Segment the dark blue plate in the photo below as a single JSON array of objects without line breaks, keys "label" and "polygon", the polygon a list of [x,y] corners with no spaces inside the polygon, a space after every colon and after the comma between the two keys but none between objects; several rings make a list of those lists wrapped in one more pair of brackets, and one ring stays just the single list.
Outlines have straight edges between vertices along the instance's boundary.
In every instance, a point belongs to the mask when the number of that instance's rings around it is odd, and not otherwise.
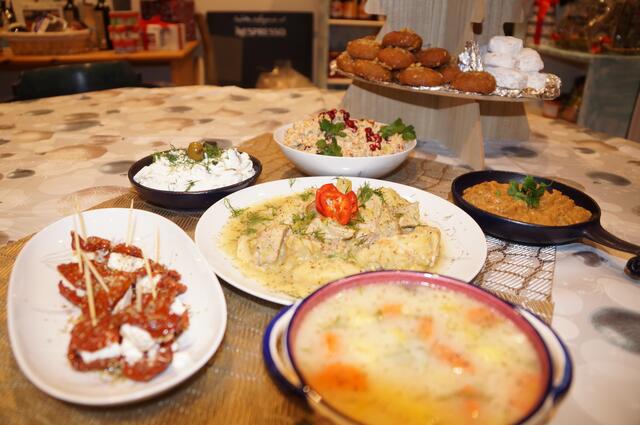
[{"label": "dark blue plate", "polygon": [[144,167],[153,163],[153,154],[139,160],[132,165],[128,172],[128,176],[129,180],[141,198],[150,203],[169,209],[192,210],[204,210],[222,198],[236,191],[243,189],[252,185],[257,181],[262,171],[262,164],[256,157],[249,155],[252,162],[255,173],[252,177],[233,185],[203,191],[183,192],[178,192],[154,189],[141,185],[132,178]]},{"label": "dark blue plate", "polygon": [[563,226],[549,226],[527,223],[496,215],[476,207],[462,198],[464,190],[476,184],[488,181],[496,181],[502,183],[507,183],[512,180],[520,182],[527,176],[523,174],[505,171],[485,170],[470,172],[462,175],[453,180],[451,190],[454,203],[470,215],[486,233],[499,238],[519,243],[535,245],[557,245],[578,242],[587,239],[612,248],[630,253],[634,255],[627,264],[626,271],[632,278],[640,278],[640,246],[621,240],[604,229],[601,224],[601,211],[596,201],[585,193],[579,190],[550,179],[533,176],[537,182],[543,182],[572,199],[575,203],[591,212],[591,218],[585,222]]}]

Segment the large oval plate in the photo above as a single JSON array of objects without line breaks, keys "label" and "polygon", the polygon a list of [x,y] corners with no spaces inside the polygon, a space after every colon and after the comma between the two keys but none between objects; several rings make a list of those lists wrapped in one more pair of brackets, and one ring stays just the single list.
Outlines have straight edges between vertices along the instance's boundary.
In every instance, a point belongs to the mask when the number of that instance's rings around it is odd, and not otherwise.
[{"label": "large oval plate", "polygon": [[[180,383],[201,368],[217,349],[222,340],[226,325],[226,304],[220,284],[204,258],[188,235],[172,222],[158,215],[140,210],[133,210],[135,229],[133,243],[148,253],[155,253],[156,230],[160,234],[160,262],[179,272],[188,289],[181,297],[190,310],[190,326],[178,339],[179,348],[169,368],[149,382],[136,382],[124,379],[115,379],[100,372],[77,372],[71,366],[66,357],[72,320],[80,312],[59,294],[57,284],[60,279],[56,267],[59,263],[71,261],[70,231],[74,229],[74,216],[68,216],[48,226],[33,237],[20,252],[11,273],[8,292],[8,326],[12,350],[19,366],[30,381],[43,391],[61,400],[88,405],[114,405],[145,399],[162,392]],[[129,210],[112,208],[83,212],[88,234],[123,242],[128,226]]]},{"label": "large oval plate", "polygon": [[[268,182],[238,191],[212,205],[201,217],[195,230],[195,241],[216,274],[233,286],[247,293],[262,299],[284,305],[293,304],[297,299],[269,288],[257,281],[246,277],[233,261],[219,246],[222,230],[231,216],[229,209],[225,204],[225,199],[235,208],[242,208],[264,202],[272,198],[301,192],[310,187],[319,187],[323,184],[333,181],[334,177],[307,177],[301,178]],[[486,258],[487,249],[485,236],[480,228],[469,215],[453,204],[433,194],[404,185],[380,180],[351,177],[354,190],[367,182],[372,188],[385,187],[393,189],[410,202],[419,202],[422,219],[441,230],[441,257],[434,272],[470,282],[482,268]]]}]

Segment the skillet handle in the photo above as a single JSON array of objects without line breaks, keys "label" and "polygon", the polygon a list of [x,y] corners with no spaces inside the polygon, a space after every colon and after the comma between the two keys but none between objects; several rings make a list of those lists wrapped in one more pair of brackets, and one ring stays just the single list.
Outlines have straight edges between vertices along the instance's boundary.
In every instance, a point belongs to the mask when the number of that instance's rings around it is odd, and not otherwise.
[{"label": "skillet handle", "polygon": [[583,236],[588,239],[614,249],[634,254],[635,256],[629,259],[625,268],[625,273],[633,279],[640,279],[640,246],[631,243],[618,238],[604,229],[599,222],[591,226],[590,226],[583,230]]}]

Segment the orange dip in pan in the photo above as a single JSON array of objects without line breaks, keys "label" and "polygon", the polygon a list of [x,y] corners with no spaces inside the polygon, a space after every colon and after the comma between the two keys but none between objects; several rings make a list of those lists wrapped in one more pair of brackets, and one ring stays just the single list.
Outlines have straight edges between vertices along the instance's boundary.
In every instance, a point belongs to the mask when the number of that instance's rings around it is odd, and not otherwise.
[{"label": "orange dip in pan", "polygon": [[509,183],[499,183],[495,181],[489,181],[472,186],[464,190],[463,198],[476,207],[491,213],[511,219],[529,223],[550,226],[562,226],[575,224],[587,221],[591,218],[591,214],[588,210],[576,205],[574,201],[557,190],[545,191],[540,200],[538,207],[530,207],[522,200],[516,199],[507,193],[509,187]]}]

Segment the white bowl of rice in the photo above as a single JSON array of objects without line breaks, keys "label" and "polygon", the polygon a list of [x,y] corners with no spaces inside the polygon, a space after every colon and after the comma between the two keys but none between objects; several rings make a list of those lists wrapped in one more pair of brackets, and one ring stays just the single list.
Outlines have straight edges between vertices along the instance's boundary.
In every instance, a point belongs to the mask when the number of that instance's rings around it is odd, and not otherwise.
[{"label": "white bowl of rice", "polygon": [[[334,175],[376,178],[388,174],[404,162],[417,143],[411,126],[407,126],[399,120],[389,125],[370,120],[352,119],[341,110],[336,110],[324,112],[305,120],[284,125],[275,130],[274,138],[285,156],[302,172],[311,176],[327,176]],[[319,124],[326,119],[332,126],[326,125],[323,130]],[[404,130],[390,135],[389,128]],[[381,133],[388,137],[381,137]]]}]

